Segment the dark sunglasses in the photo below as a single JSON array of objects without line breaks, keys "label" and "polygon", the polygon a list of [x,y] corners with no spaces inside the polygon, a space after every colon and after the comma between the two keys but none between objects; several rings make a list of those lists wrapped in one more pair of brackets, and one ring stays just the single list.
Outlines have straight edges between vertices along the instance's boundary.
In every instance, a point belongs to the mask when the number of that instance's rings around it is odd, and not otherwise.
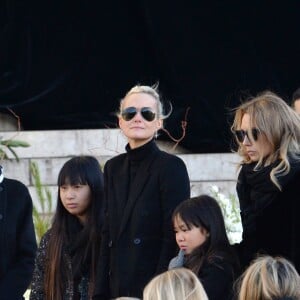
[{"label": "dark sunglasses", "polygon": [[148,107],[144,107],[139,110],[135,107],[128,107],[121,112],[121,116],[125,121],[129,121],[133,119],[138,112],[140,112],[140,113],[145,120],[150,122],[154,120],[155,118],[155,113]]},{"label": "dark sunglasses", "polygon": [[254,141],[257,141],[258,137],[260,133],[259,129],[257,128],[253,128],[251,129],[251,135],[250,135],[249,135],[248,131],[240,130],[235,130],[234,133],[237,139],[240,143],[243,143],[245,139],[246,136],[249,141],[252,141],[251,136],[253,137]]}]

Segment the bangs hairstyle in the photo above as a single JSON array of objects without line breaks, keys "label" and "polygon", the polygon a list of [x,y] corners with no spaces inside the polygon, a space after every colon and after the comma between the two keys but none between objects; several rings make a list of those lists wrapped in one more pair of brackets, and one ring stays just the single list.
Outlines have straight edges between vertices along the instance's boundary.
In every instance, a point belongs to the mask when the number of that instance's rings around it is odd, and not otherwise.
[{"label": "bangs hairstyle", "polygon": [[180,217],[189,229],[193,227],[203,228],[206,229],[209,234],[209,239],[211,244],[215,246],[224,243],[229,245],[229,243],[226,232],[225,225],[221,209],[217,201],[212,197],[208,195],[200,195],[200,196],[191,198],[184,201],[179,204],[175,209],[172,216],[173,224],[177,217]]},{"label": "bangs hairstyle", "polygon": [[100,166],[98,161],[94,157],[88,156],[77,156],[79,157],[74,157],[66,162],[63,166],[58,176],[57,184],[59,188],[60,187],[66,184],[70,185],[74,185],[78,184],[85,185],[94,186],[94,180],[95,176],[93,175],[100,172]]},{"label": "bangs hairstyle", "polygon": [[171,115],[173,109],[172,106],[171,102],[169,102],[170,109],[168,113],[165,114],[164,111],[165,111],[164,106],[161,100],[158,89],[158,83],[157,83],[152,86],[138,85],[137,85],[133,87],[127,92],[125,96],[120,102],[119,111],[117,112],[117,116],[121,118],[121,114],[123,107],[124,100],[129,96],[133,94],[137,94],[142,93],[152,96],[155,101],[156,101],[157,107],[157,119],[159,119],[163,120],[167,118]]},{"label": "bangs hairstyle", "polygon": [[[273,163],[280,159],[280,163],[274,168],[272,170],[270,175],[271,179],[276,186],[281,189],[280,185],[275,175],[286,175],[290,170],[289,158],[296,160],[300,160],[300,117],[286,102],[273,92],[268,91],[264,91],[256,97],[242,104],[234,110],[235,115],[231,131],[239,130],[241,127],[242,119],[245,114],[249,114],[251,127],[256,127],[264,136],[271,145],[273,151],[266,157],[260,157],[258,163],[257,161],[256,169]],[[241,164],[247,163],[251,163],[251,160],[242,144],[238,143],[239,146],[237,152],[242,158]]]}]

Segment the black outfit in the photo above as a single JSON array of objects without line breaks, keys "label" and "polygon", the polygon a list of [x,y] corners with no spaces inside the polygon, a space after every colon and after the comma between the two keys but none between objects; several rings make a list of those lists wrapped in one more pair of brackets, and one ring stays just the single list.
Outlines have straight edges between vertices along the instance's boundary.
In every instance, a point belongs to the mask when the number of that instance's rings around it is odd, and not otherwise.
[{"label": "black outfit", "polygon": [[233,284],[236,277],[235,271],[231,263],[226,260],[220,256],[214,258],[210,261],[205,261],[202,266],[198,274],[197,275],[200,280],[207,295],[209,300],[227,300],[232,299],[233,295]]},{"label": "black outfit", "polygon": [[[239,271],[239,265],[237,261],[238,260],[234,253],[224,255],[224,252],[218,252],[210,257],[205,259],[197,275],[202,284],[205,291],[207,295],[209,300],[229,300],[233,299],[233,285],[237,275]],[[184,267],[191,269],[187,264],[187,257],[183,256],[182,249],[177,256],[171,260],[169,265],[169,269]]]},{"label": "black outfit", "polygon": [[258,253],[273,255],[281,255],[292,261],[299,273],[300,269],[300,240],[299,235],[300,221],[300,198],[299,194],[300,184],[300,162],[291,162],[291,171],[286,175],[277,177],[282,187],[282,191],[279,190],[270,179],[270,171],[277,163],[264,167],[257,171],[253,170],[255,163],[247,164],[243,165],[239,174],[237,186],[237,191],[240,203],[242,220],[244,230],[243,235],[243,241],[237,247],[242,265],[245,268],[256,255]]},{"label": "black outfit", "polygon": [[[65,289],[64,300],[73,300],[77,299],[84,300],[88,300],[88,289],[90,278],[89,280],[88,267],[87,265],[87,271],[82,273],[76,280],[74,277],[74,263],[72,259],[72,250],[70,245],[64,245],[62,256],[62,271],[65,276],[65,282],[63,282]],[[45,299],[44,283],[45,277],[45,271],[47,260],[47,250],[49,246],[49,241],[51,234],[51,230],[48,230],[43,236],[40,243],[36,256],[35,265],[31,287],[30,300],[41,300]],[[78,231],[76,235],[80,235],[80,231]]]},{"label": "black outfit", "polygon": [[107,208],[107,217],[104,228],[101,253],[99,261],[98,282],[94,299],[108,299],[123,296],[142,297],[143,288],[153,276],[166,270],[170,260],[176,253],[176,245],[171,218],[174,208],[182,201],[190,197],[190,185],[186,167],[182,160],[175,156],[160,150],[153,140],[138,148],[131,150],[127,144],[127,153],[122,154],[110,160],[106,163],[104,171],[105,185],[105,196]]},{"label": "black outfit", "polygon": [[5,178],[0,184],[0,300],[18,300],[23,299],[23,295],[30,283],[34,266],[34,260],[37,246],[32,216],[32,200],[26,186],[20,182],[15,180]]}]

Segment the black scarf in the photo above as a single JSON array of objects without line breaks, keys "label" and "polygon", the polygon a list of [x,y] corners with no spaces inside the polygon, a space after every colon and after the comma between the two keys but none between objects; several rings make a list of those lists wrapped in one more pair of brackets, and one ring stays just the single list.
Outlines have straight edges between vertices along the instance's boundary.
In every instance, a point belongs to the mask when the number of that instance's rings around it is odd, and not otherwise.
[{"label": "black scarf", "polygon": [[76,217],[72,216],[68,216],[67,229],[68,241],[67,250],[71,258],[73,274],[74,280],[77,280],[88,273],[90,271],[88,270],[90,263],[90,257],[87,253],[91,254],[90,249],[86,249],[87,245],[86,233],[86,229],[79,221]]},{"label": "black scarf", "polygon": [[[255,218],[260,215],[262,211],[268,207],[277,197],[278,193],[281,193],[277,186],[271,181],[270,174],[273,168],[277,166],[280,161],[278,160],[271,165],[254,170],[256,163],[246,164],[243,165],[239,174],[237,185],[237,192],[240,202],[241,213],[244,230],[244,234],[253,233],[255,230]],[[300,171],[300,161],[290,160],[291,169],[289,173],[285,175],[278,174],[277,177],[283,191],[286,186],[289,183],[296,173]]]}]

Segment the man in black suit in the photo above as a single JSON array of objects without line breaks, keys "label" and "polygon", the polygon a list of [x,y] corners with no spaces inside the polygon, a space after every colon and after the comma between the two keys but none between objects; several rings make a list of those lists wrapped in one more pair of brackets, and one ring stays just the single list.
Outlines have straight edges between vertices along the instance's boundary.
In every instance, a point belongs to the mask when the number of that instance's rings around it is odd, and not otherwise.
[{"label": "man in black suit", "polygon": [[23,295],[30,283],[34,266],[34,262],[37,245],[36,240],[32,216],[32,200],[26,186],[20,182],[12,179],[3,178],[2,167],[0,167],[0,255],[0,300],[18,300],[23,299]]}]

